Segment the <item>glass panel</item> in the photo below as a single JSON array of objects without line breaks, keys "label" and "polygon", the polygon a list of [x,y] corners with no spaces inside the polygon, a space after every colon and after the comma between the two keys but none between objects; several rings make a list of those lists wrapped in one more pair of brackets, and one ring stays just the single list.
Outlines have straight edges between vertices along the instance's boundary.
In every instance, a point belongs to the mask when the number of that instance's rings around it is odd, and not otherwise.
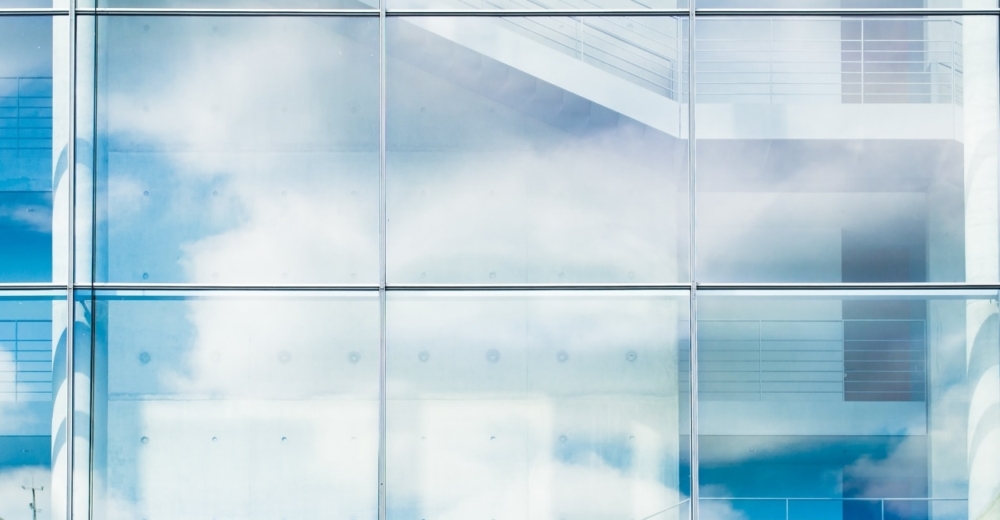
[{"label": "glass panel", "polygon": [[997,282],[998,270],[998,121],[997,19],[993,17],[927,18],[800,18],[708,19],[698,22],[698,220],[698,277],[704,282]]},{"label": "glass panel", "polygon": [[[52,436],[54,431],[60,432],[66,416],[65,405],[60,409],[53,409],[53,393],[65,391],[65,291],[59,296],[54,293],[20,293],[2,292],[0,296],[0,517],[11,520],[31,519],[35,509],[39,512],[38,518],[47,519],[53,507],[65,507],[64,485],[54,485],[53,454],[65,464],[65,435]],[[65,471],[55,476],[60,484],[65,484]]]},{"label": "glass panel", "polygon": [[373,519],[377,517],[379,341],[379,307],[377,293],[290,293],[130,294],[99,293],[96,305],[97,325],[94,352],[94,519],[143,518],[342,518]]},{"label": "glass panel", "polygon": [[183,282],[277,284],[308,283],[378,283],[379,175],[378,138],[378,23],[376,19],[336,17],[111,17],[100,17],[97,66],[97,209],[96,280],[120,282]]},{"label": "glass panel", "polygon": [[387,20],[388,278],[392,283],[671,282],[687,280],[687,176],[683,113],[683,20],[669,17],[605,18],[393,18]]},{"label": "glass panel", "polygon": [[686,498],[689,492],[687,338],[687,302],[683,294],[602,292],[480,293],[389,293],[387,312],[387,518],[513,518],[536,519],[573,518],[687,518]]},{"label": "glass panel", "polygon": [[[53,19],[46,17],[0,16],[0,282],[45,282],[53,280],[53,216],[54,186],[64,182],[62,172],[53,180]],[[64,225],[57,237],[61,244],[66,242]]]},{"label": "glass panel", "polygon": [[1000,512],[1000,343],[996,293],[851,293],[699,296],[698,307],[700,487],[703,519],[864,520],[939,520],[993,518]]}]

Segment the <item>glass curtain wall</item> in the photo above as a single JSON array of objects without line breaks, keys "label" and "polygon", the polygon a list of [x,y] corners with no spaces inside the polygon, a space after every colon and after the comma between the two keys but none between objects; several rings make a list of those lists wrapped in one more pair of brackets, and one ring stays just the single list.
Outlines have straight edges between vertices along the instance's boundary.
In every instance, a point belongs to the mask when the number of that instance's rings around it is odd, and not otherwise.
[{"label": "glass curtain wall", "polygon": [[216,518],[774,520],[1000,520],[1000,8],[995,0],[381,0],[0,0],[0,520]]}]

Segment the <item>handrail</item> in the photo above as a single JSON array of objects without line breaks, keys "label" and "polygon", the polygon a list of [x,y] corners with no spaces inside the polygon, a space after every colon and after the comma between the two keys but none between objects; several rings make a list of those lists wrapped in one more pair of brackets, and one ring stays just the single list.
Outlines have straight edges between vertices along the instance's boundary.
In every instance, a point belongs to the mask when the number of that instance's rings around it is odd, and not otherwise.
[{"label": "handrail", "polygon": [[[0,360],[0,374],[10,374],[0,379],[0,401],[46,401],[52,398],[51,383],[52,379],[51,354],[52,350],[51,337],[37,337],[24,333],[24,324],[41,325],[43,329],[51,330],[51,320],[33,319],[23,319],[21,320],[0,320],[0,331],[5,323],[13,325],[13,335],[9,337],[2,332],[0,332],[0,346],[5,347],[9,345],[14,348],[0,348],[0,353],[10,352],[11,361]],[[11,390],[3,389],[5,383]],[[24,348],[38,346],[42,348]]]},{"label": "handrail", "polygon": [[926,399],[926,321],[920,319],[711,320],[701,320],[700,335],[699,373],[702,397],[711,400],[778,400],[795,396],[841,401],[922,401]]},{"label": "handrail", "polygon": [[889,103],[922,104],[961,104],[961,32],[962,24],[960,19],[917,20],[922,24],[920,37],[906,38],[896,34],[877,34],[873,29],[895,21],[914,23],[913,19],[881,18],[844,21],[836,19],[806,21],[839,33],[846,27],[834,25],[849,23],[857,33],[841,38],[818,33],[815,38],[802,37],[799,32],[789,30],[777,31],[775,27],[790,28],[784,20],[760,19],[743,23],[757,24],[756,28],[744,29],[755,34],[723,35],[715,36],[702,31],[698,45],[699,73],[700,101],[712,103],[817,103],[852,104]]},{"label": "handrail", "polygon": [[709,497],[701,496],[699,500],[718,501],[788,501],[792,502],[797,501],[858,501],[863,502],[886,501],[940,501],[967,502],[968,498],[948,498],[926,497]]},{"label": "handrail", "polygon": [[642,518],[639,520],[651,520],[657,516],[671,511],[677,508],[690,502],[690,498],[687,498],[665,509],[656,512],[652,514]]},{"label": "handrail", "polygon": [[[851,104],[891,103],[960,105],[962,101],[962,48],[960,19],[923,19],[921,35],[909,38],[878,33],[868,25],[900,21],[913,24],[913,18],[882,17],[851,19],[808,19],[808,23],[830,24],[838,32],[842,23],[859,24],[860,33],[840,39],[819,34],[817,38],[806,38],[775,29],[795,20],[759,18],[745,23],[768,25],[760,36],[742,34],[737,37],[716,37],[703,31],[698,43],[699,77],[701,103],[756,103],[777,104],[793,102]],[[677,17],[670,29],[654,27],[655,23],[644,17],[506,17],[499,20],[516,32],[676,101],[683,101],[686,72],[682,20]],[[566,0],[482,0],[491,7],[553,7],[552,3],[569,4]],[[471,7],[477,1],[462,0]]]},{"label": "handrail", "polygon": [[[633,27],[622,26],[616,18],[574,18],[569,20],[549,18],[503,18],[504,23],[514,29],[576,58],[620,76],[671,99],[678,100],[680,95],[682,53],[679,48],[680,20],[676,21],[672,33],[657,31],[657,41]],[[647,29],[647,21],[637,18],[628,18],[626,23],[630,22]]]},{"label": "handrail", "polygon": [[[784,505],[784,520],[806,520],[809,516],[798,514],[793,514],[792,503],[812,502],[871,503],[878,505],[880,520],[886,520],[886,510],[889,503],[889,513],[893,513],[893,502],[927,503],[928,508],[932,502],[954,503],[959,504],[968,502],[968,498],[947,498],[913,497],[888,498],[882,497],[873,498],[859,497],[820,497],[812,498],[790,497],[777,497],[773,498],[763,497],[700,497],[698,501],[722,501],[731,503],[740,501],[759,502],[776,502]],[[892,514],[889,518],[898,518],[898,514]]]},{"label": "handrail", "polygon": [[0,77],[0,150],[37,150],[50,151],[52,146],[52,77]]}]

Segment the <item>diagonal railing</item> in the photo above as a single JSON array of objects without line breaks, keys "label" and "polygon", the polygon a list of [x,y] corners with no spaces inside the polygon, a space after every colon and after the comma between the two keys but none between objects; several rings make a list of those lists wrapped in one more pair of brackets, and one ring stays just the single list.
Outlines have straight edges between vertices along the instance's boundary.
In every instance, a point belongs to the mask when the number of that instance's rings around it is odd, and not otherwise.
[{"label": "diagonal railing", "polygon": [[[962,104],[962,24],[960,18],[784,19],[760,18],[740,21],[739,30],[725,31],[725,21],[710,20],[700,33],[697,52],[700,103],[775,104]],[[678,17],[505,17],[501,21],[509,30],[618,76],[675,101],[686,100],[685,21]],[[570,8],[589,6],[585,0],[463,0],[469,5],[499,9]]]},{"label": "diagonal railing", "polygon": [[[702,505],[705,516],[712,517],[720,513],[726,517],[737,517],[749,520],[765,519],[772,520],[814,520],[826,518],[850,518],[860,520],[913,520],[931,518],[942,520],[964,520],[968,518],[968,500],[960,498],[930,498],[916,497],[886,498],[835,498],[723,497],[702,497],[698,500]],[[713,506],[720,508],[713,511]]]},{"label": "diagonal railing", "polygon": [[[681,19],[654,19],[642,17],[620,18],[609,17],[577,18],[504,18],[504,23],[514,31],[598,68],[619,76],[675,101],[681,101],[686,93],[686,76],[683,71],[684,54]],[[530,7],[530,0],[505,0],[521,7]]]}]

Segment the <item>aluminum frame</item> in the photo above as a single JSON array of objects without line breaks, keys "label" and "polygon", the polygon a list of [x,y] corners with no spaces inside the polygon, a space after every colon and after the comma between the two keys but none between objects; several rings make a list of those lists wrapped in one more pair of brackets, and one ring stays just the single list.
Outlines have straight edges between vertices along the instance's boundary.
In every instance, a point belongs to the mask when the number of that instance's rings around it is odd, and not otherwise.
[{"label": "aluminum frame", "polygon": [[387,0],[379,0],[379,181],[379,284],[378,288],[379,300],[379,408],[378,471],[377,508],[378,520],[384,520],[387,516],[387,487],[386,483],[387,467],[387,315],[387,195],[386,160],[387,138],[386,130],[387,116],[387,82],[386,12]]},{"label": "aluminum frame", "polygon": [[[410,9],[365,8],[295,9],[187,8],[120,8],[99,7],[95,8],[77,8],[72,10],[75,15],[104,16],[285,16],[293,17],[326,16],[470,16],[476,17],[511,16],[663,16],[698,17],[770,17],[775,16],[836,17],[840,16],[861,17],[871,17],[1000,15],[1000,7],[990,8],[837,8],[824,9],[804,8],[710,8],[666,9],[661,8],[635,9],[606,8],[580,9]],[[58,8],[0,8],[0,16],[51,15],[69,15],[71,10]]]},{"label": "aluminum frame", "polygon": [[[995,291],[1000,290],[1000,283],[926,282],[904,283],[861,283],[853,282],[835,283],[797,283],[714,282],[710,283],[588,283],[562,284],[554,283],[486,284],[439,283],[431,284],[384,284],[386,292],[421,291],[593,291],[620,290],[689,290],[693,287],[700,292],[729,291],[737,290],[774,291],[798,290],[823,291],[855,290],[860,291],[939,291],[976,290]],[[380,291],[384,286],[377,284],[307,284],[265,285],[243,284],[237,285],[185,283],[138,283],[99,282],[91,284],[73,284],[74,291],[108,290],[205,291]],[[40,291],[67,290],[67,285],[58,283],[0,283],[0,293],[10,291]]]},{"label": "aluminum frame", "polygon": [[75,329],[76,293],[75,289],[76,253],[75,237],[76,233],[76,203],[76,136],[77,114],[76,105],[77,87],[77,15],[76,10],[77,0],[69,0],[68,22],[69,28],[69,46],[68,73],[69,83],[68,118],[69,124],[67,150],[67,219],[67,246],[67,320],[65,345],[67,401],[66,436],[66,495],[67,519],[73,520],[75,507],[74,489],[75,471],[75,411],[76,407],[75,384]]},{"label": "aluminum frame", "polygon": [[698,520],[700,516],[699,425],[698,319],[697,246],[696,236],[697,194],[696,114],[697,94],[696,57],[696,29],[698,13],[694,7],[695,1],[689,0],[691,6],[688,21],[688,46],[687,50],[688,74],[688,111],[687,115],[688,143],[688,175],[689,263],[688,268],[690,284],[689,295],[689,395],[690,432],[689,442],[690,516],[692,520]]}]

